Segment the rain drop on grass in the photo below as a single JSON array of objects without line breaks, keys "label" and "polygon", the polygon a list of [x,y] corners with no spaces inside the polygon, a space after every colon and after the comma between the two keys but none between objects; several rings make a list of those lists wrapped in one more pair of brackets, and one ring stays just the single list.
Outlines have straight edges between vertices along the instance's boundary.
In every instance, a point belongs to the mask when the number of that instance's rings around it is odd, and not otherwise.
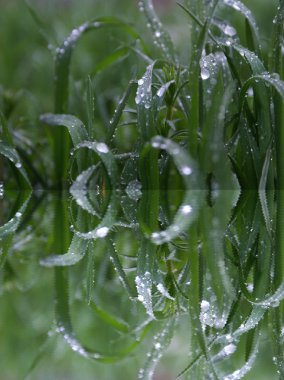
[{"label": "rain drop on grass", "polygon": [[210,78],[210,73],[208,69],[204,68],[202,68],[201,71],[201,78],[202,80],[206,80]]},{"label": "rain drop on grass", "polygon": [[96,236],[99,238],[105,238],[103,237],[107,236],[108,232],[109,232],[109,228],[107,227],[101,227],[97,229],[96,232]]},{"label": "rain drop on grass", "polygon": [[224,29],[224,33],[229,36],[232,37],[236,35],[236,33],[237,33],[235,28],[229,25],[226,25]]},{"label": "rain drop on grass", "polygon": [[108,153],[109,151],[109,149],[105,143],[98,143],[96,147],[97,151],[101,153]]}]

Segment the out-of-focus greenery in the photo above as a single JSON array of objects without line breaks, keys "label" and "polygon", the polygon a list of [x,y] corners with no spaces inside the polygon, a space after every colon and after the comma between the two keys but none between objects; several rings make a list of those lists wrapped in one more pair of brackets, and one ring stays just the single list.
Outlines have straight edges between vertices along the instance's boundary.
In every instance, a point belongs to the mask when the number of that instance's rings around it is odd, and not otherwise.
[{"label": "out-of-focus greenery", "polygon": [[[284,272],[283,207],[283,119],[284,75],[282,66],[284,1],[246,1],[260,27],[256,27],[252,14],[237,1],[224,0],[214,14],[215,1],[187,0],[183,6],[156,7],[165,29],[153,13],[150,1],[55,1],[2,1],[0,17],[0,117],[1,133],[0,192],[1,339],[0,364],[4,378],[14,380],[27,375],[32,379],[136,379],[140,369],[140,379],[150,379],[163,351],[167,351],[156,372],[156,378],[174,378],[179,372],[184,379],[224,378],[231,380],[241,378],[275,379],[284,375],[283,350],[283,276]],[[255,357],[256,365],[248,374]],[[42,189],[52,190],[49,196]]]}]

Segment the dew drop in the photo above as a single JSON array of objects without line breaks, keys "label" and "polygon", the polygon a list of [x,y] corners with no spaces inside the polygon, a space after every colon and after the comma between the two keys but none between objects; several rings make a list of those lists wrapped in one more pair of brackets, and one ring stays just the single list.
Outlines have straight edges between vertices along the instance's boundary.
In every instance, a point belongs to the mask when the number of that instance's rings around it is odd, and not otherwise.
[{"label": "dew drop", "polygon": [[183,205],[181,208],[181,210],[182,214],[186,215],[191,213],[192,211],[192,207],[189,205]]},{"label": "dew drop", "polygon": [[208,69],[204,68],[202,68],[201,71],[201,78],[202,80],[206,80],[210,78],[210,73]]},{"label": "dew drop", "polygon": [[226,25],[224,29],[224,33],[229,36],[232,37],[236,35],[236,31],[235,28],[229,25]]},{"label": "dew drop", "polygon": [[101,153],[108,153],[109,151],[109,149],[105,143],[98,143],[96,146],[97,151],[99,151]]},{"label": "dew drop", "polygon": [[99,238],[105,238],[103,237],[107,236],[108,232],[109,232],[109,228],[107,227],[100,227],[102,228],[98,228],[96,231],[96,236]]},{"label": "dew drop", "polygon": [[192,171],[191,167],[187,166],[184,166],[181,168],[181,172],[182,174],[187,176],[191,174],[192,172]]}]

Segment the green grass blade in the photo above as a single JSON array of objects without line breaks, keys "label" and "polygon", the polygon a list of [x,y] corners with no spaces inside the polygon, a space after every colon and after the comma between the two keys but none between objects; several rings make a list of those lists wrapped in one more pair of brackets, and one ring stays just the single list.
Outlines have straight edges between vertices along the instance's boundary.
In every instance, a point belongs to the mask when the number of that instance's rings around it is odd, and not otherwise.
[{"label": "green grass blade", "polygon": [[157,365],[163,354],[171,342],[174,333],[175,323],[175,319],[169,319],[164,325],[161,330],[161,331],[157,333],[154,337],[154,343],[153,347],[149,353],[147,354],[148,358],[146,363],[144,367],[139,370],[138,379],[145,380],[151,380],[153,377],[155,369]]},{"label": "green grass blade", "polygon": [[104,310],[94,303],[91,304],[92,308],[101,319],[103,321],[110,326],[119,331],[123,333],[128,333],[130,330],[129,325],[123,321],[117,318]]},{"label": "green grass blade", "polygon": [[24,213],[27,207],[30,200],[30,194],[28,195],[22,194],[26,197],[23,203],[12,218],[6,223],[4,225],[0,226],[0,237],[1,239],[15,232],[19,226],[23,218]]},{"label": "green grass blade", "polygon": [[21,175],[19,179],[19,184],[22,190],[28,189],[32,188],[27,174],[25,169],[22,164],[22,162],[18,153],[16,149],[12,146],[5,142],[0,140],[0,154],[4,156],[13,164],[16,169]]},{"label": "green grass blade", "polygon": [[74,265],[80,261],[84,256],[87,250],[88,246],[88,241],[82,239],[75,235],[74,236],[70,246],[67,253],[63,254],[55,255],[48,256],[40,261],[41,265],[46,267],[63,266],[69,266]]},{"label": "green grass blade", "polygon": [[254,18],[251,11],[240,1],[236,0],[225,0],[224,2],[226,6],[232,8],[243,15],[245,17],[246,21],[246,29],[247,41],[250,49],[256,52],[259,57],[261,58],[261,49],[259,41],[258,31],[258,27]]},{"label": "green grass blade", "polygon": [[183,148],[169,139],[164,138],[161,136],[156,136],[151,140],[151,144],[145,147],[141,157],[145,155],[152,149],[161,149],[166,151],[173,159],[179,172],[185,183],[187,190],[183,201],[171,225],[165,230],[160,232],[151,230],[151,226],[148,225],[145,233],[150,234],[150,238],[153,243],[159,245],[172,240],[187,230],[191,223],[195,220],[198,213],[199,203],[198,190],[193,190],[198,188],[198,178],[196,164]]},{"label": "green grass blade", "polygon": [[145,16],[148,24],[153,36],[154,42],[160,49],[165,59],[172,61],[175,59],[174,47],[170,36],[166,30],[162,25],[156,14],[154,9],[152,0],[140,0],[138,4],[140,10]]}]

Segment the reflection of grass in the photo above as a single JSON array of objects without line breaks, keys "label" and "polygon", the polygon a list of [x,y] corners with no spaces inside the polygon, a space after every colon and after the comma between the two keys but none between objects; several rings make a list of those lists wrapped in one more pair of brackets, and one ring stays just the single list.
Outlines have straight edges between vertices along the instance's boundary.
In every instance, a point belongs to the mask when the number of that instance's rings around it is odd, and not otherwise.
[{"label": "reflection of grass", "polygon": [[[31,5],[29,11],[41,33],[41,37],[28,27],[26,34],[31,38],[37,35],[30,61],[23,53],[28,45],[18,45],[14,52],[8,45],[0,68],[6,75],[0,93],[1,138],[0,151],[4,164],[1,176],[7,197],[10,189],[42,188],[62,191],[71,187],[72,200],[70,204],[60,195],[52,203],[52,232],[47,242],[50,256],[40,258],[42,266],[55,267],[55,329],[78,355],[100,362],[114,363],[138,353],[146,359],[139,378],[150,378],[155,366],[170,343],[182,315],[191,315],[188,327],[189,356],[174,372],[201,379],[210,374],[216,380],[237,367],[242,371],[227,379],[244,377],[253,364],[262,330],[272,332],[275,363],[280,375],[284,376],[282,327],[283,269],[282,211],[283,207],[283,102],[284,92],[282,54],[284,3],[280,2],[274,18],[271,45],[265,43],[267,25],[260,32],[251,12],[239,1],[188,1],[180,6],[180,22],[191,23],[189,53],[178,52],[178,46],[188,44],[187,40],[174,44],[167,28],[161,24],[149,0],[143,0],[139,2],[141,25],[144,18],[148,31],[113,17],[102,17],[103,3],[95,19],[84,24],[78,12],[78,26],[59,44],[62,34],[56,16],[49,7],[43,22]],[[26,264],[25,271],[32,273],[36,264],[21,254],[21,242],[36,249],[29,241],[30,235],[37,236],[37,231],[29,231],[27,223],[35,217],[36,202],[22,192],[4,226],[0,227],[1,246],[0,267],[4,267],[3,290],[27,280],[18,275],[20,264]],[[48,90],[53,68],[41,43],[48,44],[55,61],[53,98]],[[9,6],[4,7],[11,21],[19,17],[16,32],[28,26]],[[15,59],[22,63],[15,70],[15,83],[11,67]],[[122,10],[121,3],[113,2],[114,9]],[[130,13],[138,17],[138,11],[129,9]],[[44,14],[42,4],[37,11]]]}]

